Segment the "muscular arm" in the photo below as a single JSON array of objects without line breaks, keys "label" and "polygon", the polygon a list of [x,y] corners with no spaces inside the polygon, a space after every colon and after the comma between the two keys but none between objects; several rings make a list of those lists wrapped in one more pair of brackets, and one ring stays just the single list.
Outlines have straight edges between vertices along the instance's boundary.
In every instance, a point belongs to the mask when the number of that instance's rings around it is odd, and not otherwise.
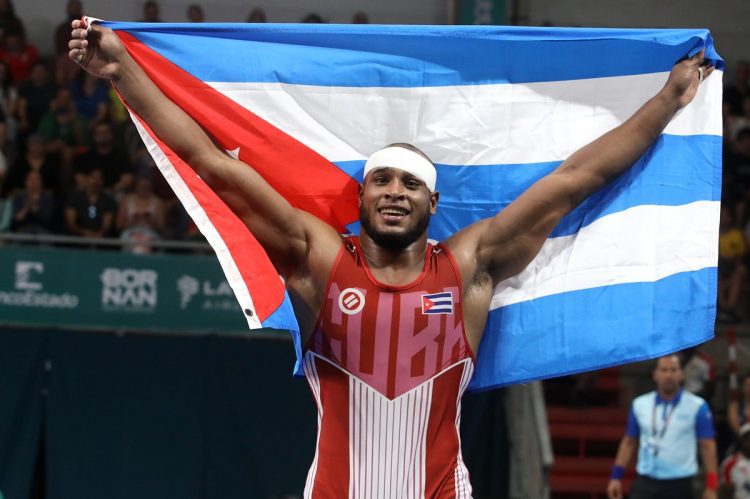
[{"label": "muscular arm", "polygon": [[[519,273],[536,256],[545,240],[564,215],[568,213],[594,192],[602,187],[633,165],[661,133],[677,111],[691,101],[698,89],[698,68],[704,61],[702,53],[676,64],[663,89],[646,103],[627,121],[574,153],[553,172],[535,183],[516,200],[496,216],[481,221],[458,233],[447,242],[468,267],[470,274],[488,273],[494,284]],[[712,68],[706,68],[707,75]]]},{"label": "muscular arm", "polygon": [[334,230],[314,217],[295,209],[280,195],[251,167],[228,156],[216,146],[205,132],[195,121],[164,95],[128,54],[112,30],[95,27],[88,33],[79,21],[74,21],[70,55],[76,61],[83,55],[85,69],[95,75],[110,79],[130,107],[152,129],[155,134],[195,171],[245,224],[267,251],[273,263],[282,275],[287,275],[309,256],[310,239],[314,237],[325,245],[338,245],[340,240]]}]

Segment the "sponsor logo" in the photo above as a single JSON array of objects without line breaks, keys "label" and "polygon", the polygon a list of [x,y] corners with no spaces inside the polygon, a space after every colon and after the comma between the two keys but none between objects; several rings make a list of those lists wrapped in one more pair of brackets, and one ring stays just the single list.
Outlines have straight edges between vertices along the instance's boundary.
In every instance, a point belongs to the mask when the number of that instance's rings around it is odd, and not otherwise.
[{"label": "sponsor logo", "polygon": [[145,312],[152,312],[158,304],[158,290],[157,285],[158,273],[152,269],[110,268],[105,268],[100,276],[102,284],[102,307],[106,310],[119,310]]},{"label": "sponsor logo", "polygon": [[38,291],[43,289],[43,284],[33,279],[40,277],[44,270],[44,265],[42,262],[30,261],[17,261],[15,268],[15,288],[19,290],[29,290]]},{"label": "sponsor logo", "polygon": [[180,294],[180,309],[187,309],[193,301],[195,299],[201,309],[206,310],[234,310],[239,311],[239,305],[229,284],[224,280],[217,283],[207,280],[201,280],[189,275],[183,275],[176,282],[177,289]]},{"label": "sponsor logo", "polygon": [[44,271],[44,263],[36,261],[15,261],[15,291],[0,291],[0,305],[15,307],[23,307],[57,309],[76,309],[79,303],[79,296],[68,293],[52,293],[44,292],[44,285],[41,281]]},{"label": "sponsor logo", "polygon": [[445,292],[431,294],[421,295],[422,303],[422,314],[453,314],[453,293],[449,291]]},{"label": "sponsor logo", "polygon": [[361,312],[365,305],[365,298],[363,293],[359,289],[353,288],[345,288],[340,294],[338,300],[338,305],[342,312],[348,315],[353,315]]}]

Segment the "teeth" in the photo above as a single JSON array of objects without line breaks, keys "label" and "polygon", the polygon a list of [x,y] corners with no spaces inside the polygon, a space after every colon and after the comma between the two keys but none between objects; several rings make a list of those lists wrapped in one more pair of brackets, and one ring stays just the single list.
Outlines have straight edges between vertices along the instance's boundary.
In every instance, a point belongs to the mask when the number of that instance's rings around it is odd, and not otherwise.
[{"label": "teeth", "polygon": [[379,210],[381,214],[392,215],[399,215],[399,216],[408,214],[407,213],[407,211],[402,209],[388,208],[384,208]]}]

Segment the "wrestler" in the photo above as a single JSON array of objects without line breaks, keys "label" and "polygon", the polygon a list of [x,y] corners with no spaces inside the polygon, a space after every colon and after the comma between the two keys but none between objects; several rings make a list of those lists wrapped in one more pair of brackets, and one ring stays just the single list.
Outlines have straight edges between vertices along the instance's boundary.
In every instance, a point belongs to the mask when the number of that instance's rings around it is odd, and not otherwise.
[{"label": "wrestler", "polygon": [[631,166],[652,144],[678,110],[691,102],[702,79],[712,72],[701,52],[676,64],[661,91],[641,107],[629,120],[574,153],[549,175],[540,180],[496,216],[476,222],[436,245],[428,243],[426,229],[439,201],[434,164],[419,150],[409,144],[391,144],[368,158],[359,192],[360,236],[342,238],[331,227],[307,213],[294,208],[249,166],[224,154],[188,115],[166,97],[127,53],[113,31],[95,26],[87,31],[81,21],[74,21],[69,56],[92,74],[112,81],[126,102],[167,146],[185,161],[251,230],[285,280],[302,333],[305,346],[303,367],[319,409],[318,445],[305,489],[305,497],[471,497],[471,488],[461,456],[458,430],[461,397],[473,372],[474,358],[486,322],[493,286],[521,271],[533,259],[557,223],[588,196]]}]

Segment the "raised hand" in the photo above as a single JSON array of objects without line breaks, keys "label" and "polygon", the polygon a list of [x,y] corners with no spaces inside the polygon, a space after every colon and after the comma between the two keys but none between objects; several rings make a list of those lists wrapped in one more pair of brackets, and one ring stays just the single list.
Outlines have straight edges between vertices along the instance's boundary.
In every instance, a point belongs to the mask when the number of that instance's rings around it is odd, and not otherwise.
[{"label": "raised hand", "polygon": [[708,65],[704,58],[704,50],[675,64],[664,87],[664,91],[668,93],[670,97],[675,98],[680,108],[684,107],[692,101],[696,94],[700,83],[713,72],[714,66]]},{"label": "raised hand", "polygon": [[82,20],[74,20],[71,24],[72,30],[69,45],[69,57],[91,74],[101,78],[118,80],[123,59],[128,57],[127,52],[119,39],[112,30],[93,25],[88,30]]}]

